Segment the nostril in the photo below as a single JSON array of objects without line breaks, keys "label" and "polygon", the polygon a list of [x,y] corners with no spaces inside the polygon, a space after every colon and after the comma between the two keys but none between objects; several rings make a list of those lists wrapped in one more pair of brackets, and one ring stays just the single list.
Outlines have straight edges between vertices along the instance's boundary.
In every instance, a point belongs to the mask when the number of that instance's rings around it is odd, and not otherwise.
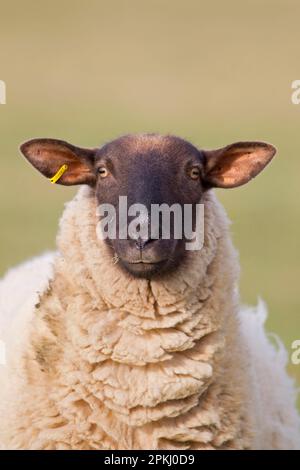
[{"label": "nostril", "polygon": [[135,242],[136,247],[141,250],[145,248],[145,246],[150,244],[152,242],[156,240],[150,238],[146,239],[138,238]]}]

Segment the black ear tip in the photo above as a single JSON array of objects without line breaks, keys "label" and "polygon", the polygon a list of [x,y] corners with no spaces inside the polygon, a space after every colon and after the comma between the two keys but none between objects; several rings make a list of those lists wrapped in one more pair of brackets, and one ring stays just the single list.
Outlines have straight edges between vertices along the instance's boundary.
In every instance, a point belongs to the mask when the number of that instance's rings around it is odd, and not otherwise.
[{"label": "black ear tip", "polygon": [[46,140],[48,139],[33,138],[20,144],[19,149],[22,154],[26,157],[29,155],[30,148],[31,149],[33,150],[35,144],[36,147],[39,143],[40,145],[42,144],[48,141]]},{"label": "black ear tip", "polygon": [[270,153],[272,154],[272,158],[277,152],[277,148],[271,144],[268,144],[270,151]]},{"label": "black ear tip", "polygon": [[277,148],[273,145],[267,142],[260,141],[256,142],[253,142],[253,149],[256,150],[262,150],[266,157],[267,157],[270,159],[274,158],[273,157],[277,152]]},{"label": "black ear tip", "polygon": [[26,141],[22,143],[19,147],[20,151],[25,155],[27,154],[29,149],[31,146],[39,141],[39,139],[32,139],[27,141]]},{"label": "black ear tip", "polygon": [[27,142],[22,143],[19,147],[19,149],[23,152],[24,152],[27,146]]},{"label": "black ear tip", "polygon": [[269,158],[272,159],[275,155],[277,152],[277,148],[273,145],[269,143],[263,143],[263,145],[265,149],[268,154]]},{"label": "black ear tip", "polygon": [[19,147],[20,152],[25,156],[27,156],[28,153],[29,143],[27,140],[26,142],[22,143]]}]

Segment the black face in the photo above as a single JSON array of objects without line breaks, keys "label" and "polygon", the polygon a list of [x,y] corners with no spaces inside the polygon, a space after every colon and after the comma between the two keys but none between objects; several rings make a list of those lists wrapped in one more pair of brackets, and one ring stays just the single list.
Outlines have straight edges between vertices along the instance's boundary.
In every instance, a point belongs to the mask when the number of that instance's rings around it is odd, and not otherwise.
[{"label": "black face", "polygon": [[[174,268],[178,265],[185,254],[185,244],[184,231],[182,226],[183,238],[175,239],[175,221],[171,211],[170,222],[170,236],[167,240],[163,238],[162,225],[162,219],[160,218],[157,238],[151,238],[151,206],[165,204],[169,205],[178,204],[183,208],[184,204],[192,204],[195,211],[196,204],[200,201],[203,190],[201,182],[202,162],[201,153],[190,144],[178,138],[150,136],[139,138],[128,136],[108,144],[96,153],[95,168],[97,172],[96,189],[96,196],[100,205],[106,203],[113,205],[116,210],[116,239],[105,239],[109,247],[116,255],[121,266],[136,276],[148,278],[156,274],[162,274]],[[127,205],[142,204],[146,207],[149,217],[141,222],[149,227],[148,237],[119,239],[119,209],[119,196],[127,196]],[[133,220],[133,216],[127,218],[128,224]],[[189,221],[194,225],[195,220]]]}]

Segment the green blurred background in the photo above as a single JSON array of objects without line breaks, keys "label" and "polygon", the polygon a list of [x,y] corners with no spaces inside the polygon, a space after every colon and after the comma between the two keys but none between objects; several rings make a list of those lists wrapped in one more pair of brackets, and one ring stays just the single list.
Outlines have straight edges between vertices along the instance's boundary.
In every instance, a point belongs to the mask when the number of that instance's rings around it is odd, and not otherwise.
[{"label": "green blurred background", "polygon": [[[58,222],[65,201],[73,197],[74,189],[51,185],[29,166],[18,152],[19,143],[33,137],[56,137],[84,146],[97,146],[124,133],[153,132],[177,134],[204,148],[216,147],[240,140],[266,140],[278,147],[278,155],[266,171],[250,184],[236,190],[217,190],[233,222],[232,231],[235,243],[240,252],[242,301],[255,304],[259,295],[267,302],[270,313],[267,327],[281,335],[290,353],[292,340],[300,338],[299,296],[300,260],[300,208],[299,204],[300,152],[299,126],[300,120],[300,107],[291,103],[291,82],[300,78],[299,61],[300,30],[299,26],[300,4],[297,0],[236,1],[156,0],[147,1],[127,0],[100,0],[6,1],[0,2],[0,79],[7,83],[7,105],[0,105],[0,151],[1,165],[0,204],[1,221],[0,242],[0,275],[11,266],[54,246]],[[300,366],[289,365],[290,370],[300,384]]]}]

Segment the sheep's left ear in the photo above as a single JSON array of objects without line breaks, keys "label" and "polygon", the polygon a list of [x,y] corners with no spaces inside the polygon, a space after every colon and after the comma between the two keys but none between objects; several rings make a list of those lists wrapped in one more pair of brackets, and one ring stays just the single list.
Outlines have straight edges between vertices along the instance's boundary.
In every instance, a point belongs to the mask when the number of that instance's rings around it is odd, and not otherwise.
[{"label": "sheep's left ear", "polygon": [[271,160],[276,153],[276,149],[270,144],[262,142],[238,142],[220,149],[214,150],[203,151],[205,161],[204,166],[204,183],[207,188],[211,187],[232,188],[245,184],[261,172],[264,168]]}]

